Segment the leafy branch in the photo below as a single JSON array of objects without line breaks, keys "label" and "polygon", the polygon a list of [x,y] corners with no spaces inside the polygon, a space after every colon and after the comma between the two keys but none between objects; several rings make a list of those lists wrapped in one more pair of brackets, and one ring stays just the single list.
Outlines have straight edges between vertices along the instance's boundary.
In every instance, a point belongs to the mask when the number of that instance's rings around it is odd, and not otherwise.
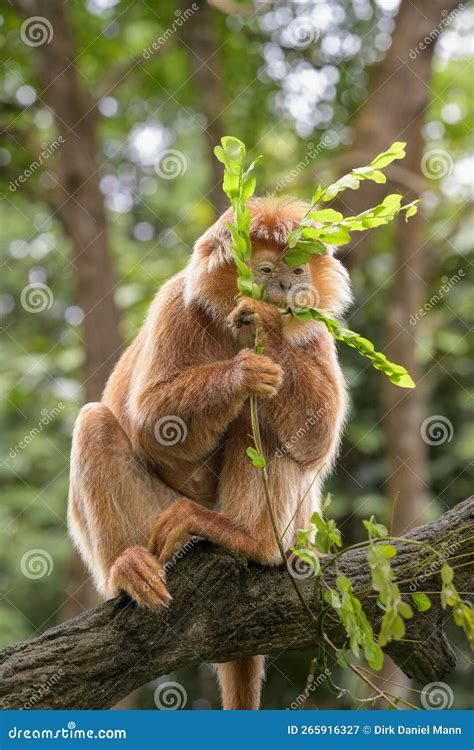
[{"label": "leafy branch", "polygon": [[[314,254],[325,255],[330,247],[337,247],[351,242],[351,232],[368,230],[391,222],[397,215],[404,214],[406,220],[417,212],[416,200],[402,206],[402,195],[390,194],[378,205],[355,216],[344,217],[342,213],[331,208],[316,209],[316,205],[321,201],[326,202],[348,189],[357,189],[365,179],[385,184],[386,178],[381,169],[405,156],[404,142],[395,142],[384,152],[375,157],[367,166],[357,168],[326,188],[318,187],[312,196],[311,207],[298,227],[289,233],[282,255],[289,264],[307,263]],[[227,224],[232,240],[232,251],[237,271],[237,285],[240,293],[256,299],[265,299],[265,287],[254,282],[251,268],[248,264],[252,254],[250,238],[250,214],[246,204],[255,192],[256,178],[252,173],[260,157],[244,169],[246,150],[245,143],[227,135],[215,149],[216,156],[224,165],[223,189],[230,201],[232,207],[234,223]],[[402,388],[414,388],[415,384],[405,368],[388,360],[386,356],[376,350],[370,341],[326,316],[323,311],[313,308],[299,309],[294,307],[290,312],[300,320],[318,320],[324,324],[333,337],[356,349],[361,355],[369,359],[375,368],[385,373],[392,383]]]},{"label": "leafy branch", "polygon": [[[297,531],[297,543],[293,548],[293,553],[311,567],[318,586],[325,588],[323,598],[327,605],[320,618],[315,619],[291,572],[287,560],[286,567],[295,590],[314,627],[318,630],[322,643],[334,650],[340,664],[351,669],[366,683],[377,690],[361,669],[350,662],[346,648],[337,649],[324,631],[324,620],[331,612],[336,615],[346,632],[350,650],[357,659],[363,654],[370,667],[378,672],[382,668],[384,657],[383,647],[393,640],[403,640],[405,633],[405,621],[413,616],[413,607],[404,600],[389,560],[398,553],[385,527],[372,518],[364,523],[369,535],[368,541],[343,549],[341,533],[333,519],[328,519],[325,514],[330,502],[329,497],[323,505],[322,512],[312,514],[308,528]],[[346,189],[357,189],[365,179],[384,184],[387,179],[381,170],[395,160],[405,157],[404,143],[395,141],[389,149],[376,157],[365,167],[356,168],[327,188],[318,187],[313,195],[311,206],[299,226],[289,234],[282,256],[289,264],[307,263],[314,254],[326,254],[329,247],[341,246],[351,241],[351,232],[364,231],[387,224],[397,216],[404,214],[406,221],[417,212],[416,201],[403,205],[401,194],[389,194],[380,204],[357,215],[348,217],[330,208],[317,208],[317,203],[329,201]],[[223,188],[232,205],[233,223],[226,224],[232,239],[232,252],[236,266],[238,292],[256,299],[266,299],[266,287],[255,283],[249,261],[252,255],[250,235],[251,216],[246,203],[255,192],[256,180],[252,173],[258,160],[244,168],[246,149],[242,142],[232,137],[225,137],[215,149],[216,157],[225,165]],[[334,589],[327,584],[320,563],[320,554],[329,554],[336,563],[340,555],[357,547],[366,547],[373,588],[378,605],[383,613],[377,637],[360,601],[354,593],[350,579],[342,574],[337,575]],[[331,335],[356,350],[399,387],[414,388],[415,384],[405,368],[389,361],[385,355],[377,351],[369,340],[348,329],[316,308],[293,308],[290,312],[301,321],[315,320],[324,324]],[[251,435],[254,445],[247,448],[247,454],[253,464],[262,474],[264,496],[281,557],[287,559],[273,510],[268,470],[260,433],[257,399],[253,395],[250,399]],[[474,639],[474,624],[473,611],[469,603],[462,600],[453,583],[453,568],[443,563],[441,601],[443,608],[453,607],[455,623],[463,627],[472,646]],[[412,594],[412,602],[420,612],[431,608],[431,601],[425,593]],[[394,709],[398,707],[398,699],[383,691],[378,691]],[[262,354],[263,350],[258,343],[258,328],[255,333],[255,351]],[[327,649],[323,648],[321,657],[323,664],[327,662]],[[336,685],[330,685],[331,689],[341,691]]]}]

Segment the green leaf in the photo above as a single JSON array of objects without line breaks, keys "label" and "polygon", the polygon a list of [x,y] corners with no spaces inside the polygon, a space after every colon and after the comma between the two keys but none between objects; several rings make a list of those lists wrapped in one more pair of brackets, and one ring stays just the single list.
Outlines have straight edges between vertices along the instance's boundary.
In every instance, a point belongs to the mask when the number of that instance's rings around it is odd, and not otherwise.
[{"label": "green leaf", "polygon": [[364,655],[370,667],[376,671],[381,671],[384,661],[384,654],[382,648],[373,639],[364,649]]},{"label": "green leaf", "polygon": [[257,468],[263,469],[266,465],[266,460],[255,448],[251,447],[247,447],[246,453],[251,460],[253,465]]},{"label": "green leaf", "polygon": [[[412,388],[416,386],[408,373],[404,368],[391,362],[381,353],[373,350],[373,345],[367,340],[350,330],[342,327],[338,321],[328,317],[318,309],[314,308],[308,308],[311,315],[312,319],[320,321],[325,324],[330,333],[337,339],[343,341],[349,346],[356,349],[359,353],[371,360],[374,367],[379,370],[385,373],[392,383],[400,387],[407,388]],[[308,316],[304,317],[299,313],[297,314],[293,311],[291,313],[300,319],[308,319]]]},{"label": "green leaf", "polygon": [[423,612],[429,610],[431,607],[431,602],[429,598],[426,594],[422,593],[415,593],[411,595],[413,600],[419,612]]},{"label": "green leaf", "polygon": [[340,609],[342,605],[340,597],[338,593],[334,589],[330,589],[324,592],[324,599],[335,609]]},{"label": "green leaf", "polygon": [[397,553],[397,552],[396,548],[391,545],[385,545],[387,544],[383,545],[380,545],[379,548],[380,551],[384,556],[385,557],[389,559],[393,558]]},{"label": "green leaf", "polygon": [[367,179],[372,181],[376,183],[386,183],[387,179],[385,175],[381,171],[377,170],[370,166],[359,168],[353,170],[353,173],[362,179]]},{"label": "green leaf", "polygon": [[346,649],[337,649],[335,654],[337,662],[340,667],[347,670],[350,666],[350,662],[347,653]]},{"label": "green leaf", "polygon": [[330,208],[326,208],[328,209],[323,209],[312,212],[308,215],[315,221],[322,222],[337,222],[342,221],[344,217],[340,212]]},{"label": "green leaf", "polygon": [[326,191],[326,190],[319,185],[313,194],[312,199],[312,205],[314,205],[318,203],[323,197]]},{"label": "green leaf", "polygon": [[311,254],[308,250],[304,249],[295,249],[285,254],[285,261],[290,265],[301,265],[305,264],[310,260]]},{"label": "green leaf", "polygon": [[371,161],[370,165],[379,169],[383,168],[387,166],[397,159],[402,159],[406,156],[405,150],[406,142],[394,142],[389,148],[389,149],[379,154]]},{"label": "green leaf", "polygon": [[450,565],[448,563],[444,563],[441,569],[441,575],[442,581],[444,584],[448,584],[452,582],[454,577],[454,572]]}]

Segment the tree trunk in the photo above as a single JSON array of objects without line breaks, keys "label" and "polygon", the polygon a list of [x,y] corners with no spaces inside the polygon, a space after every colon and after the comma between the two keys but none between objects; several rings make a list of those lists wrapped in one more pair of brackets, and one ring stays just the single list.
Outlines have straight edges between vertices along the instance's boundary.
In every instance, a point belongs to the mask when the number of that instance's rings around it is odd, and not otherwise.
[{"label": "tree trunk", "polygon": [[[190,52],[190,61],[194,73],[192,79],[196,86],[200,108],[206,119],[205,136],[210,168],[211,187],[206,195],[218,216],[228,207],[228,201],[222,190],[222,168],[214,154],[214,147],[219,144],[226,131],[223,115],[226,108],[226,98],[222,84],[222,73],[219,62],[219,48],[216,31],[214,24],[217,11],[213,10],[207,3],[203,3],[196,16],[183,25],[181,33],[183,40]],[[186,1],[185,8],[189,7]]]},{"label": "tree trunk", "polygon": [[[119,327],[119,315],[114,296],[116,278],[109,246],[108,229],[103,196],[99,185],[101,174],[100,163],[97,151],[97,114],[95,102],[75,65],[76,50],[64,0],[14,0],[14,4],[25,17],[39,16],[47,19],[52,28],[51,42],[34,47],[33,54],[41,89],[38,94],[53,114],[58,133],[62,138],[62,145],[58,152],[60,168],[60,195],[57,213],[72,244],[75,282],[75,301],[85,314],[83,325],[85,362],[83,375],[86,402],[100,400],[105,383],[115,362],[120,354],[121,343]],[[66,620],[87,608],[98,599],[86,571],[78,555],[73,551],[68,579],[69,595],[64,605],[62,615]]]},{"label": "tree trunk", "polygon": [[[29,641],[6,648],[0,655],[0,706],[4,708],[106,709],[147,681],[186,665],[227,661],[252,655],[277,653],[284,649],[316,648],[320,637],[308,619],[285,569],[264,567],[248,562],[243,557],[215,547],[208,542],[200,542],[179,561],[168,577],[168,586],[173,599],[170,609],[155,613],[138,607],[123,596],[110,601]],[[443,558],[455,567],[455,583],[461,593],[472,589],[472,565],[474,558],[474,497],[460,504],[437,521],[412,531],[405,540],[396,544],[399,553],[391,560],[402,591],[409,591],[410,581],[431,591],[439,589],[439,564],[433,563],[433,556],[418,545],[410,544],[409,539],[422,541],[443,552]],[[432,594],[430,611],[417,613],[408,621],[406,639],[388,644],[386,650],[406,673],[423,684],[442,679],[455,665],[454,654],[442,631],[442,622],[450,616],[441,609],[438,595]],[[382,614],[371,591],[371,577],[365,549],[347,551],[323,576],[329,586],[333,586],[336,574],[343,573],[351,578],[355,594],[361,598],[368,618],[376,628]],[[324,605],[311,577],[296,581],[314,615],[320,613]],[[337,646],[342,646],[347,639],[336,619],[330,617],[326,619],[325,632]]]},{"label": "tree trunk", "polygon": [[84,324],[85,361],[84,376],[86,402],[100,399],[107,378],[120,353],[119,315],[114,297],[116,279],[109,247],[107,222],[103,197],[99,185],[101,173],[97,150],[97,115],[95,103],[75,65],[76,51],[65,5],[62,0],[14,0],[25,17],[37,15],[46,18],[51,24],[53,31],[51,41],[34,48],[34,57],[42,90],[39,95],[53,113],[58,133],[64,140],[58,152],[60,163],[60,185],[63,195],[58,214],[73,245],[73,261],[76,277],[76,301],[85,313]]}]

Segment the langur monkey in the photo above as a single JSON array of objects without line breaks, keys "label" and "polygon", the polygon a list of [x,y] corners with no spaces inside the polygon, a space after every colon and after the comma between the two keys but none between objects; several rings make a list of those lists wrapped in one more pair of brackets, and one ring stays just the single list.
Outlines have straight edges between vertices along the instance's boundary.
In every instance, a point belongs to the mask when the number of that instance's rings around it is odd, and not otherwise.
[{"label": "langur monkey", "polygon": [[[278,565],[282,562],[265,503],[260,475],[246,454],[250,434],[249,395],[258,396],[260,431],[271,478],[273,508],[285,549],[295,543],[296,529],[306,527],[311,513],[319,508],[321,485],[336,456],[347,405],[345,385],[337,359],[335,342],[322,323],[300,321],[280,309],[310,304],[340,315],[351,301],[347,271],[331,253],[312,256],[309,263],[293,267],[283,259],[288,233],[298,225],[310,207],[298,201],[268,197],[250,201],[252,256],[250,263],[255,281],[267,285],[268,303],[237,296],[235,268],[227,223],[233,221],[230,209],[197,241],[187,267],[162,286],[139,333],[118,362],[107,383],[101,402],[84,405],[77,419],[73,436],[68,518],[71,534],[104,598],[125,591],[137,604],[157,609],[170,603],[163,566],[192,535],[198,535],[263,565]],[[224,709],[258,709],[263,675],[263,657],[257,656],[217,665]],[[252,330],[257,324],[263,355],[254,354]]]}]

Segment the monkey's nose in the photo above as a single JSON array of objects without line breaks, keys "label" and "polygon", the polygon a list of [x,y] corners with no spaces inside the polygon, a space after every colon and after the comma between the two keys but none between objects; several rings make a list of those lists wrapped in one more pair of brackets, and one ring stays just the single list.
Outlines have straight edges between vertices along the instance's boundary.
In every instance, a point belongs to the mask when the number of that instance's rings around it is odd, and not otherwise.
[{"label": "monkey's nose", "polygon": [[279,282],[280,289],[285,292],[289,290],[291,286],[290,282],[281,280]]}]

